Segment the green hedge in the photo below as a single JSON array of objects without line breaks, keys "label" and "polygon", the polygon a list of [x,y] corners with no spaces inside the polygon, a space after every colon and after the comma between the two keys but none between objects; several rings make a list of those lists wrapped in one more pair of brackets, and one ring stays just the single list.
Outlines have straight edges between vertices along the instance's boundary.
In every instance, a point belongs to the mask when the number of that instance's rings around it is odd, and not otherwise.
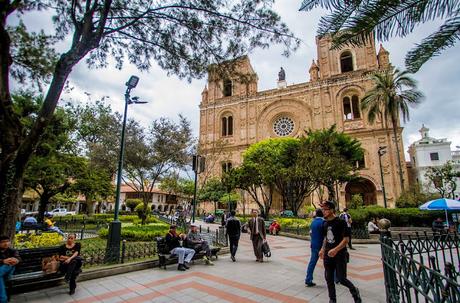
[{"label": "green hedge", "polygon": [[[167,233],[169,229],[169,225],[164,223],[154,223],[149,225],[141,226],[130,226],[122,227],[121,235],[123,240],[132,241],[153,241],[157,237],[164,237]],[[103,228],[98,232],[99,236],[103,238],[107,238],[108,233],[108,229]],[[180,228],[177,232],[181,232]]]},{"label": "green hedge", "polygon": [[445,215],[443,211],[422,211],[417,208],[402,208],[388,209],[378,206],[370,206],[365,208],[355,209],[350,209],[350,213],[355,227],[362,226],[367,226],[368,222],[374,217],[390,219],[392,226],[403,227],[415,226],[420,227],[431,227],[433,221],[438,217],[445,218]]},{"label": "green hedge", "polygon": [[[109,222],[113,221],[113,214],[96,214],[92,216],[81,215],[65,216],[52,218],[57,222],[64,222],[81,223],[85,222],[87,224],[94,224],[102,222]],[[133,223],[137,224],[141,222],[137,215],[123,215],[118,217],[120,221],[126,223]],[[149,216],[147,219],[147,223],[160,223],[159,219],[153,216]]]}]

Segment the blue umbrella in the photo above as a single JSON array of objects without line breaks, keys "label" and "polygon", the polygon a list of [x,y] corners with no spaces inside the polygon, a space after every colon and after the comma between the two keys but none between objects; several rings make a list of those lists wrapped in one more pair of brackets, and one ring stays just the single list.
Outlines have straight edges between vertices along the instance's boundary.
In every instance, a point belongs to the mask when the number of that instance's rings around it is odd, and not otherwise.
[{"label": "blue umbrella", "polygon": [[448,218],[447,211],[450,210],[460,210],[460,201],[445,198],[442,198],[430,201],[429,201],[420,206],[419,207],[420,210],[444,210],[445,212],[446,218],[446,222],[448,225]]}]

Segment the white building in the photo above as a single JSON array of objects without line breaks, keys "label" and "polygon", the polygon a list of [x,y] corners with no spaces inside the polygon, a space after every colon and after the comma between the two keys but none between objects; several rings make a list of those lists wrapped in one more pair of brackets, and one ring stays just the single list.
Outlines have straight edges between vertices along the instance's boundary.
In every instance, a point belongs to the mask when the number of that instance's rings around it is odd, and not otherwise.
[{"label": "white building", "polygon": [[[451,142],[445,138],[439,139],[429,137],[429,129],[422,125],[422,127],[419,131],[421,134],[421,139],[411,144],[408,151],[410,156],[410,162],[411,166],[414,171],[414,181],[418,183],[425,190],[432,192],[436,191],[425,176],[426,171],[430,167],[441,166],[450,161],[454,164],[454,168],[456,171],[460,171],[460,150],[452,151],[451,148]],[[455,194],[460,196],[460,178],[457,178],[456,185],[457,183],[457,187]]]}]

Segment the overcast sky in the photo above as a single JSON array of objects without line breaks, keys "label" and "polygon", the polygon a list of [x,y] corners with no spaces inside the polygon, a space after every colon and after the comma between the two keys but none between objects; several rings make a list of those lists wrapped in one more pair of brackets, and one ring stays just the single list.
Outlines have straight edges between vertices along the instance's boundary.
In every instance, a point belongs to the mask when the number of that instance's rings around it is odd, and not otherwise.
[{"label": "overcast sky", "polygon": [[[88,93],[93,101],[107,95],[114,110],[122,112],[123,106],[124,83],[134,74],[140,76],[140,81],[133,94],[150,103],[143,105],[137,105],[129,107],[129,117],[136,119],[146,126],[159,117],[168,117],[177,120],[177,114],[183,114],[191,121],[195,135],[198,135],[199,119],[199,106],[201,93],[207,79],[195,80],[190,83],[173,76],[169,76],[154,63],[151,71],[142,73],[132,66],[125,65],[121,71],[112,67],[97,70],[88,68],[82,60],[74,69],[69,79],[73,90],[62,95],[63,99],[87,100]],[[420,139],[419,130],[423,122],[430,130],[430,136],[437,138],[447,138],[452,142],[451,149],[460,146],[460,103],[458,86],[460,86],[460,43],[455,47],[451,48],[429,62],[413,77],[419,81],[419,88],[426,96],[425,102],[411,111],[410,121],[404,125],[404,140],[405,150],[414,141]],[[271,89],[276,87],[277,74],[281,65],[285,68],[287,84],[301,83],[309,80],[308,71],[312,59],[316,59],[315,35],[321,11],[305,12],[298,12],[301,0],[284,0],[275,2],[275,9],[296,36],[303,40],[299,49],[288,58],[281,56],[282,48],[274,46],[266,50],[259,50],[249,56],[252,64],[259,77],[259,90]],[[395,38],[382,43],[390,53],[390,60],[394,66],[403,69],[405,53],[416,43],[439,26],[440,22],[427,24],[417,29],[410,36],[403,39]],[[43,13],[35,13],[26,19],[26,25],[31,28],[49,27],[49,21],[44,23]]]}]

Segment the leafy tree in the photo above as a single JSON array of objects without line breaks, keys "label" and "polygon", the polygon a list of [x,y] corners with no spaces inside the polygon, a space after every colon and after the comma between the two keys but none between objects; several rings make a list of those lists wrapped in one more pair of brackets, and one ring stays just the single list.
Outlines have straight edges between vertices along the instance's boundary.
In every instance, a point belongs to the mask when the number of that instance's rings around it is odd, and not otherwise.
[{"label": "leafy tree", "polygon": [[364,157],[364,152],[359,141],[344,133],[336,131],[335,124],[328,129],[313,131],[308,131],[306,136],[301,139],[301,153],[299,156],[299,167],[303,167],[313,175],[313,179],[317,181],[317,187],[323,186],[328,189],[328,200],[336,200],[335,184],[349,181],[355,177],[357,168],[356,163]]},{"label": "leafy tree", "polygon": [[173,170],[182,168],[189,163],[191,142],[192,135],[189,121],[179,115],[180,120],[177,124],[165,118],[161,118],[153,122],[148,132],[145,134],[143,128],[131,126],[131,131],[127,133],[125,174],[123,178],[126,184],[142,196],[145,213],[148,211],[148,203],[151,202],[151,194],[156,183]]},{"label": "leafy tree", "polygon": [[[109,58],[114,58],[119,69],[126,59],[142,70],[148,70],[154,62],[169,73],[182,78],[202,77],[206,72],[207,65],[239,57],[258,47],[266,47],[274,43],[282,43],[286,48],[286,53],[298,46],[299,41],[294,38],[276,13],[271,10],[272,0],[254,1],[198,1],[194,0],[150,2],[137,0],[133,1],[91,0],[82,1],[32,0],[3,0],[0,5],[0,129],[2,135],[0,139],[0,233],[14,237],[14,222],[23,190],[23,176],[28,161],[39,143],[42,134],[52,118],[62,91],[73,68],[84,58],[89,65],[96,68],[107,66]],[[39,79],[49,82],[43,104],[34,120],[30,131],[26,132],[20,118],[13,110],[10,88],[10,76],[25,82],[28,78],[35,82]],[[37,10],[43,17],[52,15],[55,33],[50,35],[30,33],[21,22],[18,26],[6,26],[12,13],[21,21],[24,15]],[[54,48],[58,43],[68,49],[58,55]]]},{"label": "leafy tree", "polygon": [[418,71],[423,64],[435,56],[439,55],[444,49],[454,46],[459,38],[460,24],[460,5],[459,1],[441,0],[410,0],[406,1],[380,0],[356,0],[352,1],[342,0],[304,0],[300,9],[308,11],[316,7],[322,7],[332,11],[329,15],[322,17],[318,31],[319,35],[331,34],[336,48],[345,44],[360,45],[376,36],[378,40],[386,40],[394,36],[404,37],[411,33],[416,26],[438,19],[444,20],[443,25],[436,31],[425,38],[406,55],[406,67],[412,72]]},{"label": "leafy tree", "polygon": [[114,190],[111,177],[105,170],[91,165],[87,160],[82,168],[83,172],[82,175],[78,178],[73,186],[73,190],[85,196],[85,202],[87,206],[87,213],[91,216],[94,212],[94,203],[100,201],[109,197],[113,196]]},{"label": "leafy tree", "polygon": [[213,202],[214,204],[214,213],[218,212],[217,211],[217,204],[221,199],[227,192],[227,191],[224,185],[219,178],[209,178],[207,182],[203,185],[199,192],[198,196],[198,200],[201,201],[206,201]]},{"label": "leafy tree", "polygon": [[358,209],[362,207],[364,205],[363,198],[360,194],[354,194],[351,199],[350,204],[349,202],[348,208],[353,209]]},{"label": "leafy tree", "polygon": [[126,206],[129,207],[130,211],[133,212],[137,206],[143,202],[142,199],[126,199],[125,202]]},{"label": "leafy tree", "polygon": [[425,174],[425,176],[439,193],[443,197],[451,198],[455,198],[455,191],[457,187],[456,182],[456,178],[460,177],[460,173],[455,171],[452,162],[448,160],[448,162],[441,166],[428,167],[427,171]]},{"label": "leafy tree", "polygon": [[236,206],[240,198],[240,195],[233,192],[229,193],[225,193],[221,198],[219,202],[227,206],[230,210],[235,210],[236,208]]},{"label": "leafy tree", "polygon": [[372,77],[374,83],[374,87],[366,93],[361,102],[361,109],[367,112],[367,117],[370,123],[374,123],[378,115],[387,121],[388,119],[391,121],[396,148],[396,154],[399,172],[401,191],[404,192],[404,186],[403,171],[401,161],[401,156],[398,141],[398,130],[401,114],[404,122],[409,121],[409,106],[414,106],[420,103],[424,97],[422,93],[416,89],[418,83],[409,76],[407,71],[391,70],[375,73]]},{"label": "leafy tree", "polygon": [[159,187],[161,190],[165,191],[170,195],[174,195],[189,198],[187,199],[192,199],[194,192],[194,182],[193,180],[181,178],[178,173],[174,172],[162,178]]},{"label": "leafy tree", "polygon": [[[80,154],[89,158],[91,165],[106,170],[111,176],[116,173],[119,149],[114,147],[120,146],[121,120],[120,114],[112,112],[112,109],[105,102],[106,98],[102,98],[94,103],[90,102],[83,104],[78,104],[67,103],[66,110],[71,116],[75,118],[74,131],[72,135],[73,139],[78,143],[78,147],[76,151]],[[128,123],[128,129],[132,123]]]},{"label": "leafy tree", "polygon": [[422,204],[428,201],[436,199],[440,197],[438,194],[427,193],[423,192],[418,184],[415,184],[404,191],[396,201],[396,207],[401,208],[416,208]]}]

